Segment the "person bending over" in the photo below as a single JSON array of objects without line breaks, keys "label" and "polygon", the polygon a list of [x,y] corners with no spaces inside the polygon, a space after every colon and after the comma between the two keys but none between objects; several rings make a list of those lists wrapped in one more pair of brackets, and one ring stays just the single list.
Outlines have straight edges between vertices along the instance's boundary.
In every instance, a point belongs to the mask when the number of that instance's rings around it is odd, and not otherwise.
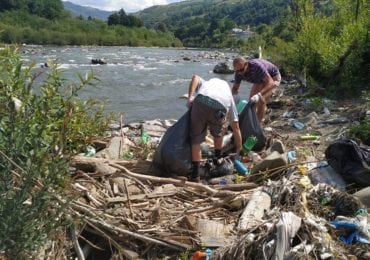
[{"label": "person bending over", "polygon": [[228,119],[232,128],[236,147],[236,153],[239,154],[242,144],[242,140],[238,120],[238,116],[231,90],[227,82],[217,78],[213,78],[207,81],[203,80],[200,76],[194,75],[189,85],[188,94],[189,99],[188,102],[189,109],[191,106],[190,121],[190,132],[192,159],[192,174],[190,179],[193,181],[199,182],[200,179],[199,174],[200,162],[202,158],[200,144],[204,142],[207,134],[207,130],[209,129],[214,141],[215,154],[216,158],[220,157],[222,148],[224,128]]},{"label": "person bending over", "polygon": [[247,82],[253,83],[250,93],[250,101],[256,104],[256,113],[259,120],[261,123],[263,121],[267,108],[267,101],[271,96],[274,89],[280,85],[281,77],[278,67],[270,62],[266,60],[262,59],[246,59],[240,56],[233,59],[233,64],[235,75],[232,91],[234,95],[238,94],[239,88],[242,80],[249,81]]}]

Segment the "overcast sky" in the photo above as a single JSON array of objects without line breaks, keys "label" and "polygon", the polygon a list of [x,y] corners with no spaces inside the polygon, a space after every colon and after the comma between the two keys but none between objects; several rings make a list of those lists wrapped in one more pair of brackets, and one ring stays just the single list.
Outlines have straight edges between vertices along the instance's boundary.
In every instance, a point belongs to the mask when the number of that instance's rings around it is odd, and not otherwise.
[{"label": "overcast sky", "polygon": [[62,0],[64,1],[68,1],[78,5],[95,7],[102,10],[113,11],[117,11],[123,8],[126,13],[135,12],[147,8],[154,5],[165,5],[171,3],[185,1],[183,0]]}]

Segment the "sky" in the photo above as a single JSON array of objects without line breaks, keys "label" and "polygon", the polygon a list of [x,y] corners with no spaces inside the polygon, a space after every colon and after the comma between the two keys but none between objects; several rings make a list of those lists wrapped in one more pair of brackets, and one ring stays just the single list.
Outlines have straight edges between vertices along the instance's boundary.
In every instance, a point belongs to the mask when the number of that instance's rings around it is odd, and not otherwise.
[{"label": "sky", "polygon": [[164,5],[172,3],[184,1],[185,0],[62,0],[64,1],[68,1],[78,5],[84,6],[88,6],[108,11],[117,11],[123,8],[126,13],[130,13],[138,11],[149,7],[155,5]]}]

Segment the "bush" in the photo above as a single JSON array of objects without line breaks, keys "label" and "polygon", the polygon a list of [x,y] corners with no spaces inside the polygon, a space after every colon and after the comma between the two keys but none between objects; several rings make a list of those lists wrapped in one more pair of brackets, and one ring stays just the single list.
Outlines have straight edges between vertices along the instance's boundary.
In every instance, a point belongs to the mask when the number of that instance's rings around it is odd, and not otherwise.
[{"label": "bush", "polygon": [[[93,80],[93,75],[82,78],[80,83],[67,86],[65,80],[61,79],[55,65],[51,66],[50,72],[41,86],[35,86],[35,80],[37,76],[32,74],[32,66],[26,66],[22,63],[17,48],[6,47],[0,51],[0,192],[1,196],[0,205],[0,251],[4,251],[6,256],[10,259],[28,258],[55,233],[68,224],[64,217],[64,210],[72,196],[68,193],[69,176],[68,163],[70,157],[89,141],[89,137],[102,134],[108,122],[103,117],[100,108],[95,113],[91,113],[94,103],[90,101],[83,102],[77,99],[77,92]],[[38,95],[32,94],[35,88],[41,89]]]}]

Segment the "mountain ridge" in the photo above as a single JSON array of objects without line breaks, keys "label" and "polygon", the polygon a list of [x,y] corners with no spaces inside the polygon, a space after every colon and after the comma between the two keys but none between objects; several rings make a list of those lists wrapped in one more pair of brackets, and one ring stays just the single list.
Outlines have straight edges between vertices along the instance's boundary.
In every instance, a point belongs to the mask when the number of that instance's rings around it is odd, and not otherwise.
[{"label": "mountain ridge", "polygon": [[107,21],[109,16],[118,11],[107,11],[96,8],[85,6],[78,5],[68,1],[64,1],[63,3],[65,10],[69,11],[72,16],[82,16],[86,18],[90,17],[92,18],[99,19],[105,21]]}]

